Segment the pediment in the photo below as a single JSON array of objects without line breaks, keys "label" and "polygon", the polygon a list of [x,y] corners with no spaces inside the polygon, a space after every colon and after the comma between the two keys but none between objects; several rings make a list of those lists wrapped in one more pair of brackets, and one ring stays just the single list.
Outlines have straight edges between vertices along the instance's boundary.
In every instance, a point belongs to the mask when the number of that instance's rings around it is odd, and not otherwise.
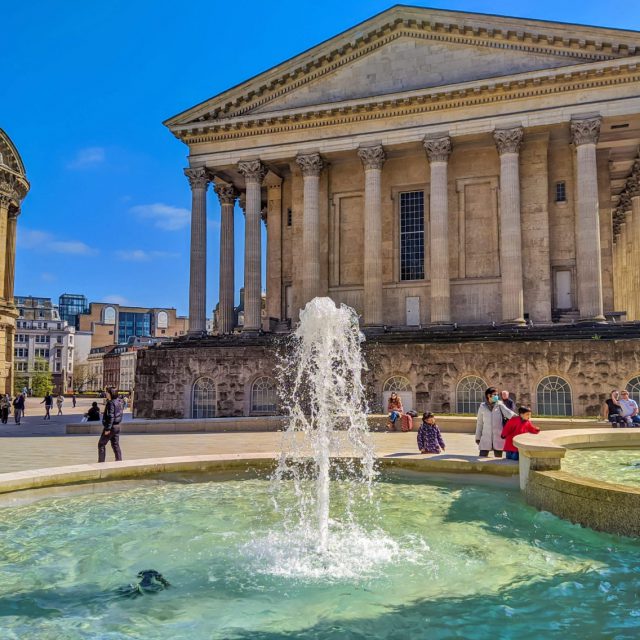
[{"label": "pediment", "polygon": [[458,84],[471,81],[509,76],[531,71],[556,68],[588,61],[587,57],[568,60],[566,56],[498,49],[484,46],[464,45],[418,39],[408,36],[392,41],[362,58],[347,64],[328,74],[253,109],[247,113],[264,113],[411,91]]},{"label": "pediment", "polygon": [[164,123],[177,135],[193,127],[237,119],[247,115],[280,112],[291,109],[451,85],[564,67],[575,68],[583,64],[610,61],[637,56],[640,52],[640,33],[614,29],[397,5],[279,65],[169,119]]}]

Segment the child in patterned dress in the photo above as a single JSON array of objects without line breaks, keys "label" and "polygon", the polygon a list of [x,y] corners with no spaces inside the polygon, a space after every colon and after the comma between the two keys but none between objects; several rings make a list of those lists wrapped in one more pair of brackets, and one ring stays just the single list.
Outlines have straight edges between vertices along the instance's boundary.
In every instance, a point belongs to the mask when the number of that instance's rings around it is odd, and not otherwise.
[{"label": "child in patterned dress", "polygon": [[422,454],[431,453],[440,453],[445,451],[445,445],[440,430],[436,423],[435,417],[433,413],[424,413],[421,426],[418,431],[417,438],[418,448]]}]

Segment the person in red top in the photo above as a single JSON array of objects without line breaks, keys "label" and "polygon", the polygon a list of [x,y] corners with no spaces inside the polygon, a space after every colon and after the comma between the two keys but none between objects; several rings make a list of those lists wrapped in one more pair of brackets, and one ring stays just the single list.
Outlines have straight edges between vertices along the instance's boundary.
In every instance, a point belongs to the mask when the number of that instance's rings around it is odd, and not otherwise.
[{"label": "person in red top", "polygon": [[522,406],[518,408],[518,416],[513,417],[507,421],[502,430],[501,437],[505,440],[503,449],[506,453],[506,459],[519,460],[519,453],[517,447],[513,444],[513,439],[518,435],[525,433],[537,434],[540,430],[531,423],[531,411],[530,407]]}]

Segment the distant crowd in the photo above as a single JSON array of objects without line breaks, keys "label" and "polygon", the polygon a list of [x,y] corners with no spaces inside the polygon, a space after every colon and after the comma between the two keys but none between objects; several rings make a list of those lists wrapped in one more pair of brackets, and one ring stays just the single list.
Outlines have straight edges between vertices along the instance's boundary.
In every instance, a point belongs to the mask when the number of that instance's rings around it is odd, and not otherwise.
[{"label": "distant crowd", "polygon": [[[531,422],[532,412],[530,406],[522,405],[517,408],[508,390],[499,391],[494,387],[488,387],[484,393],[484,400],[478,408],[475,436],[475,440],[479,450],[479,457],[488,457],[491,451],[496,458],[501,458],[504,452],[507,459],[519,460],[519,452],[513,441],[516,436],[526,433],[538,434],[540,429]],[[627,390],[613,390],[603,406],[603,416],[615,427],[633,427],[640,426],[640,418],[638,405],[631,397]],[[417,436],[417,445],[421,454],[438,454],[444,452],[446,447],[440,428],[436,422],[436,416],[430,412],[424,412]],[[417,417],[417,413],[413,411],[404,412],[401,397],[396,393],[392,393],[387,404],[388,418],[387,431],[397,431],[399,426],[401,431],[411,431],[413,427],[413,418]]]}]

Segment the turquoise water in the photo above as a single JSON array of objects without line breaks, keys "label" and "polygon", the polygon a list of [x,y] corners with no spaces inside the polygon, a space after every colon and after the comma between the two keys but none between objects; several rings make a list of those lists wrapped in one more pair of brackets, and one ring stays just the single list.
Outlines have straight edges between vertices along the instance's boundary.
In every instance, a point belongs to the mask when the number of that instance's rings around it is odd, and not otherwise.
[{"label": "turquoise water", "polygon": [[640,488],[640,449],[616,449],[604,448],[598,449],[567,450],[566,456],[562,463],[562,469],[577,476],[595,479],[607,482],[629,485],[636,488]]},{"label": "turquoise water", "polygon": [[[334,521],[342,513],[339,495],[332,502],[331,542],[327,557],[319,558],[290,532],[281,535],[281,515],[275,512],[268,482],[258,479],[133,485],[119,492],[56,498],[0,510],[0,636],[1,640],[246,639],[445,639],[636,638],[640,635],[639,542],[586,530],[524,505],[516,489],[433,483],[397,476],[377,484],[375,506],[358,500],[357,525]],[[158,569],[172,584],[167,590],[131,599],[117,593],[143,569]]]}]

